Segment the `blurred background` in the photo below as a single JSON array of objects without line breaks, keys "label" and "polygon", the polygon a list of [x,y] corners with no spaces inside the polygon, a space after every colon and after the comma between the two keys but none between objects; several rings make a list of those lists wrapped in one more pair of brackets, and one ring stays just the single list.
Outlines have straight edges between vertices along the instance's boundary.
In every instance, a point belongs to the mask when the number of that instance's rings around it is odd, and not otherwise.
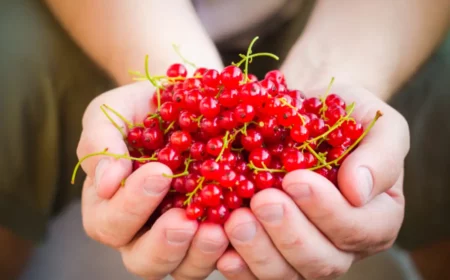
[{"label": "blurred background", "polygon": [[[79,197],[81,184],[69,185],[72,169],[77,161],[75,151],[81,128],[81,118],[85,108],[94,97],[114,87],[114,83],[97,67],[69,37],[43,2],[28,0],[0,0],[0,129],[3,133],[0,143],[0,272],[8,265],[21,272],[20,280],[135,279],[124,269],[119,253],[88,238],[82,228]],[[407,203],[405,221],[396,244],[391,250],[364,260],[355,265],[343,279],[409,279],[450,279],[450,225],[448,213],[450,206],[450,147],[448,143],[450,128],[448,120],[450,105],[450,33],[437,50],[390,103],[406,117],[410,125],[413,146],[406,161],[405,194]],[[239,28],[232,19],[228,26],[213,24],[218,21],[230,19],[225,15],[232,11],[235,1],[230,1],[227,5],[213,1],[193,1],[199,16],[219,48],[225,62],[233,60],[254,34],[264,30],[264,50],[278,50],[283,55],[301,31],[315,1],[265,1],[267,3],[256,10],[257,1],[243,1],[242,9],[248,8],[250,16],[242,21],[240,28],[249,31],[238,37]],[[286,2],[291,2],[281,17],[271,19],[271,11],[278,9]],[[258,65],[256,60],[255,65],[262,73],[275,65]],[[278,45],[280,37],[284,39],[285,45]],[[217,273],[210,279],[222,279]]]}]

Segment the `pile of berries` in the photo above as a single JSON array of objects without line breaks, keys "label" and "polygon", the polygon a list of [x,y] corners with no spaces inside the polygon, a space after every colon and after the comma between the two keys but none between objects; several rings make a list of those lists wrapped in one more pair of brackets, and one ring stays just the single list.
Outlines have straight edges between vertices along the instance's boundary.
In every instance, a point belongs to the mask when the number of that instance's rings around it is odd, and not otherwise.
[{"label": "pile of berries", "polygon": [[[359,143],[381,114],[377,114],[372,123],[366,128],[351,116],[355,104],[347,104],[339,95],[327,92],[323,97],[306,97],[298,90],[289,88],[280,70],[269,71],[261,81],[248,72],[248,63],[254,56],[250,52],[240,62],[226,67],[222,70],[197,68],[192,76],[188,76],[185,64],[176,63],[169,67],[165,76],[146,77],[157,89],[149,101],[157,110],[151,113],[139,124],[131,124],[112,108],[105,105],[101,108],[109,118],[108,112],[112,112],[128,123],[128,129],[122,132],[129,149],[129,155],[111,155],[120,158],[132,159],[134,171],[150,161],[158,161],[168,166],[173,172],[170,191],[160,205],[156,217],[173,207],[185,208],[187,217],[196,220],[223,224],[234,209],[247,206],[255,193],[270,188],[280,189],[284,175],[288,172],[299,169],[309,169],[327,178],[338,187],[337,176],[340,164]],[[244,72],[239,66],[245,63]]]}]

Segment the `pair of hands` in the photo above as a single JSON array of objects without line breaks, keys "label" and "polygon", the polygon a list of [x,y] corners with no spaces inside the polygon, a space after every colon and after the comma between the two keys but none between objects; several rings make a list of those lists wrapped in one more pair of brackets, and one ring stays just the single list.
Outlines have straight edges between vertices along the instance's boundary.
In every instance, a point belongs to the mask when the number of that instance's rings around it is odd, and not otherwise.
[{"label": "pair of hands", "polygon": [[[132,174],[131,162],[124,159],[117,160],[107,157],[93,157],[83,163],[82,168],[87,174],[83,189],[82,200],[83,225],[88,235],[99,242],[115,248],[121,253],[125,266],[131,273],[150,279],[160,279],[170,274],[176,279],[204,279],[217,268],[227,279],[332,279],[345,273],[355,261],[391,247],[395,240],[403,220],[404,209],[403,182],[403,161],[409,149],[409,134],[407,122],[400,114],[366,90],[356,87],[340,87],[334,86],[334,90],[346,100],[356,102],[355,117],[366,123],[370,122],[378,109],[384,114],[358,148],[345,160],[338,174],[340,190],[323,177],[307,170],[294,171],[286,175],[282,185],[286,193],[273,189],[263,190],[252,199],[250,209],[239,209],[233,212],[224,227],[187,220],[183,209],[172,209],[159,218],[150,230],[141,229],[166,194],[170,186],[170,179],[163,177],[162,173],[171,174],[170,168],[158,163],[148,163]],[[79,158],[108,148],[113,153],[126,153],[127,149],[120,133],[106,118],[99,109],[102,104],[110,105],[130,120],[141,121],[149,111],[149,100],[153,90],[147,81],[115,89],[96,98],[88,107],[83,118],[83,130],[77,152]],[[120,183],[126,177],[125,187],[121,188]],[[234,249],[228,249],[230,243]]]}]

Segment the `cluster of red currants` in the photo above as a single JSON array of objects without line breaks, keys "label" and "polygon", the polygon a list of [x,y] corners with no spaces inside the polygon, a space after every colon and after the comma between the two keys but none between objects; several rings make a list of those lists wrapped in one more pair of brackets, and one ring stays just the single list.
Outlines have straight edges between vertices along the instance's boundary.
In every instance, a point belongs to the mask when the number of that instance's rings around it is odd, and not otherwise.
[{"label": "cluster of red currants", "polygon": [[[282,189],[282,181],[285,174],[298,169],[308,169],[323,175],[338,187],[337,176],[340,165],[363,138],[379,116],[366,128],[351,116],[355,104],[348,105],[339,95],[326,92],[324,96],[306,98],[302,92],[288,87],[283,74],[278,70],[269,71],[261,81],[247,71],[250,56],[246,56],[240,63],[227,66],[222,70],[199,68],[189,78],[185,65],[178,63],[170,65],[165,76],[147,78],[157,88],[150,101],[157,111],[149,114],[140,124],[128,124],[128,130],[122,133],[129,148],[129,155],[112,155],[133,160],[133,171],[152,161],[158,161],[168,166],[173,171],[172,179],[170,191],[160,205],[157,216],[174,207],[186,208],[187,218],[223,224],[234,209],[247,206],[256,192],[269,188]],[[107,110],[121,117],[119,113],[105,105],[102,109],[109,118]],[[246,66],[243,72],[238,66],[245,62]]]}]

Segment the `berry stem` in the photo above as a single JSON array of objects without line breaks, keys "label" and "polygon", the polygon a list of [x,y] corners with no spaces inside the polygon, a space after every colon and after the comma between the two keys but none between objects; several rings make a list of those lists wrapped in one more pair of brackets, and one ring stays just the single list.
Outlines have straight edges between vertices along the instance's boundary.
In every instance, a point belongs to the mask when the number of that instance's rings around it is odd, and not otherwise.
[{"label": "berry stem", "polygon": [[328,169],[332,169],[332,167],[328,164],[327,163],[325,159],[314,151],[308,143],[306,146],[306,147],[309,151],[312,154],[317,158],[319,162],[320,162]]},{"label": "berry stem", "polygon": [[200,190],[202,189],[203,183],[205,181],[205,177],[201,177],[198,182],[198,184],[195,189],[191,192],[187,194],[186,193],[187,198],[184,202],[183,204],[186,205],[190,204],[191,201],[193,196]]},{"label": "berry stem", "polygon": [[193,63],[185,58],[181,53],[180,48],[178,45],[174,44],[172,44],[173,47],[178,56],[181,58],[184,63],[189,65],[195,69],[197,69],[197,66]]},{"label": "berry stem", "polygon": [[170,178],[174,178],[186,176],[190,173],[188,171],[190,163],[194,161],[194,160],[189,157],[185,161],[185,168],[183,172],[176,174],[172,175],[168,175],[164,173],[162,175],[165,177]]},{"label": "berry stem", "polygon": [[305,148],[307,144],[312,143],[319,140],[323,139],[329,134],[336,129],[345,121],[348,119],[354,110],[355,108],[355,103],[351,103],[353,104],[349,105],[349,109],[347,113],[344,117],[342,117],[332,126],[331,126],[329,130],[328,130],[324,133],[314,138],[309,140],[304,144],[298,147],[297,149],[303,149]]},{"label": "berry stem", "polygon": [[105,104],[101,105],[113,113],[118,117],[125,123],[127,124],[129,130],[130,129],[134,127],[134,125],[121,114],[114,109],[109,106]]},{"label": "berry stem", "polygon": [[[367,128],[355,142],[347,149],[336,159],[327,163],[329,165],[333,164],[338,165],[338,162],[341,160],[350,152],[362,141],[372,128],[375,124],[378,119],[383,115],[381,111],[377,111],[375,116],[370,123]],[[327,165],[323,164],[309,169],[311,170],[315,170],[323,167]]]},{"label": "berry stem", "polygon": [[[270,57],[276,60],[279,60],[279,57],[271,53],[266,52],[262,52],[260,53],[256,53],[249,56],[249,62],[251,62],[253,58],[263,56]],[[241,54],[241,55],[239,56],[243,58],[238,62],[236,63],[232,63],[233,66],[239,67],[245,62],[247,57],[246,56]]]},{"label": "berry stem", "polygon": [[122,130],[124,129],[118,125],[111,117],[107,112],[103,106],[100,106],[100,108],[105,115],[112,124],[119,130],[125,140],[126,136],[127,137],[126,133]]},{"label": "berry stem", "polygon": [[96,156],[102,155],[106,156],[110,156],[116,159],[125,159],[132,160],[140,162],[147,161],[157,160],[157,158],[155,154],[151,156],[153,157],[147,158],[142,158],[132,157],[127,154],[116,154],[107,152],[108,148],[100,152],[97,152],[89,154],[81,158],[77,164],[76,165],[73,172],[71,180],[71,184],[74,184],[75,180],[76,174],[83,161],[84,161],[89,158]]},{"label": "berry stem", "polygon": [[[279,98],[280,102],[282,102],[282,104],[288,106],[290,108],[297,110],[297,108],[287,102],[285,98]],[[296,113],[299,117],[302,123],[303,126],[305,123],[304,117],[297,111],[296,112]]]},{"label": "berry stem", "polygon": [[245,58],[244,78],[244,80],[245,84],[248,80],[248,67],[250,56],[252,53],[252,48],[254,44],[259,38],[257,35],[251,42],[247,50],[247,54]]},{"label": "berry stem", "polygon": [[263,171],[274,173],[286,173],[286,170],[280,169],[270,169],[266,167],[264,163],[262,163],[263,167],[263,168],[256,167],[251,160],[247,165],[250,169],[254,170],[255,173],[260,172],[265,172]]},{"label": "berry stem", "polygon": [[323,117],[324,112],[326,111],[328,106],[326,104],[326,98],[331,90],[331,88],[334,82],[335,78],[333,77],[332,77],[330,82],[325,93],[325,95],[320,97],[320,99],[322,103],[322,107],[319,111]]},{"label": "berry stem", "polygon": [[147,54],[145,57],[145,73],[147,78],[150,82],[156,89],[157,97],[158,110],[160,109],[161,101],[160,90],[161,86],[157,84],[157,83],[150,75],[149,71],[148,62],[149,57]]},{"label": "berry stem", "polygon": [[227,130],[223,138],[222,137],[223,142],[223,146],[220,152],[215,161],[218,162],[221,158],[225,150],[227,149],[229,142],[230,139],[228,139],[229,133],[229,131]]},{"label": "berry stem", "polygon": [[165,128],[164,134],[167,134],[174,125],[176,121],[172,121],[166,129]]}]

